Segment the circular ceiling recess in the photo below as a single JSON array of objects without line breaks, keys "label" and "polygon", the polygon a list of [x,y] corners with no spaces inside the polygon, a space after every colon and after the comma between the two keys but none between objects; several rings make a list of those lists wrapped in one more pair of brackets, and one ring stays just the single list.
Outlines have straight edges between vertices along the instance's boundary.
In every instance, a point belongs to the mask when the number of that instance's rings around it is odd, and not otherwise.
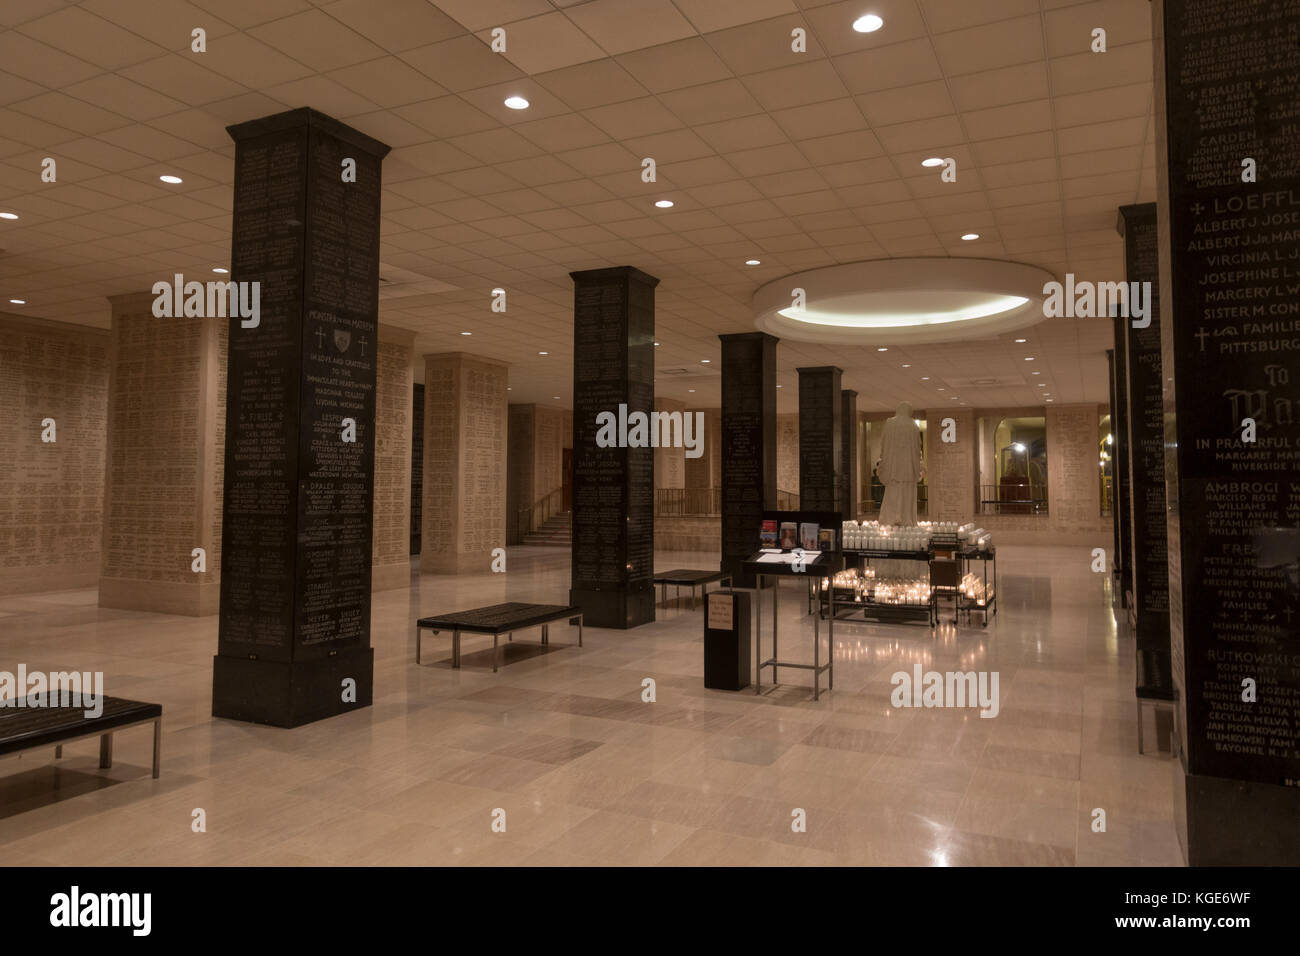
[{"label": "circular ceiling recess", "polygon": [[880,259],[821,268],[787,276],[759,287],[753,298],[756,327],[780,337],[816,343],[875,345],[936,342],[983,338],[1035,324],[1043,319],[1044,284],[1056,280],[1050,272],[1035,266],[998,259],[927,257]]}]

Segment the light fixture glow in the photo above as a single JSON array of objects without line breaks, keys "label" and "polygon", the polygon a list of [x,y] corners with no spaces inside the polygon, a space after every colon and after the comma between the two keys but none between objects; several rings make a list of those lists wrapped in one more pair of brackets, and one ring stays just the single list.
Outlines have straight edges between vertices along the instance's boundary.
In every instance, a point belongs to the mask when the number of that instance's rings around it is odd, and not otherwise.
[{"label": "light fixture glow", "polygon": [[824,312],[806,308],[801,311],[789,307],[778,310],[778,314],[789,319],[811,324],[844,328],[910,328],[966,321],[1004,313],[1025,305],[1029,300],[1023,296],[991,295],[966,307],[944,311],[854,314]]},{"label": "light fixture glow", "polygon": [[662,199],[655,202],[655,206],[659,208],[670,208],[674,206],[673,201],[664,199]]},{"label": "light fixture glow", "polygon": [[700,364],[710,364],[712,360],[706,359],[702,359]]},{"label": "light fixture glow", "polygon": [[977,233],[965,233],[960,238],[964,241],[971,241],[980,238],[980,235]]},{"label": "light fixture glow", "polygon": [[1027,338],[1018,338],[1014,340],[1018,344],[1022,344],[1027,342]]},{"label": "light fixture glow", "polygon": [[462,331],[459,333],[463,336],[468,336],[472,335],[472,332],[468,331]]},{"label": "light fixture glow", "polygon": [[1013,449],[1019,452],[1023,452],[1027,449],[1024,444],[1017,442],[1012,445]]},{"label": "light fixture glow", "polygon": [[1113,444],[1113,434],[1108,434],[1106,438],[1106,443],[1108,446]]},{"label": "light fixture glow", "polygon": [[0,219],[12,220],[16,220],[20,217],[18,215],[11,212],[0,212]]},{"label": "light fixture glow", "polygon": [[1034,357],[1030,356],[1029,357],[1025,357],[1024,361],[1035,361]]},{"label": "light fixture glow", "polygon": [[696,390],[694,389],[688,389],[688,392],[691,393],[695,393]]},{"label": "light fixture glow", "polygon": [[867,14],[860,17],[853,22],[852,26],[855,31],[861,33],[870,33],[879,30],[883,25],[883,19],[877,15],[873,14]]},{"label": "light fixture glow", "polygon": [[659,347],[660,345],[660,343],[656,341],[656,342],[653,343],[654,347]]},{"label": "light fixture glow", "polygon": [[911,364],[903,364],[902,367],[905,368],[910,368],[911,366]]},{"label": "light fixture glow", "polygon": [[513,110],[523,110],[529,107],[529,101],[522,97],[518,96],[511,96],[504,101],[504,105]]},{"label": "light fixture glow", "polygon": [[930,157],[923,160],[920,164],[924,167],[931,168],[943,165],[944,159],[937,157]]},{"label": "light fixture glow", "polygon": [[10,303],[19,305],[26,304],[26,300],[15,298],[11,298],[9,301]]},{"label": "light fixture glow", "polygon": [[539,350],[538,355],[542,356],[546,356],[550,354],[548,351],[540,351]]},{"label": "light fixture glow", "polygon": [[1035,371],[1031,372],[1031,374],[1036,376],[1042,374],[1038,371]]},{"label": "light fixture glow", "polygon": [[924,376],[920,379],[923,381],[927,381],[931,378],[928,376]]},{"label": "light fixture glow", "polygon": [[171,184],[179,184],[184,181],[179,177],[174,175],[166,174],[159,177],[161,181]]},{"label": "light fixture glow", "polygon": [[214,267],[212,271],[217,274],[227,274],[228,270],[224,268],[218,267]]},{"label": "light fixture glow", "polygon": [[751,266],[755,266],[760,264],[760,260],[754,259],[749,259],[745,261],[745,264]]}]

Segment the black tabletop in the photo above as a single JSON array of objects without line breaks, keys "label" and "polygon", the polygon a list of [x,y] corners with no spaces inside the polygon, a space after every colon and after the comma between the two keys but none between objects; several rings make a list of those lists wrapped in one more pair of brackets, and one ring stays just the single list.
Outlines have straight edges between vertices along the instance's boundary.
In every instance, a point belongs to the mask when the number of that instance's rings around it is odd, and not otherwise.
[{"label": "black tabletop", "polygon": [[18,707],[10,700],[0,707],[0,754],[6,754],[84,734],[109,731],[117,727],[161,716],[162,705],[104,696],[102,714],[98,717],[87,717],[85,706],[38,707],[34,706]]},{"label": "black tabletop", "polygon": [[447,630],[457,630],[484,633],[499,633],[528,627],[582,614],[581,607],[511,602],[422,618],[417,623],[419,627]]},{"label": "black tabletop", "polygon": [[674,569],[669,571],[657,572],[653,579],[653,584],[687,585],[700,584],[713,582],[729,576],[728,572],[713,570],[685,569]]}]

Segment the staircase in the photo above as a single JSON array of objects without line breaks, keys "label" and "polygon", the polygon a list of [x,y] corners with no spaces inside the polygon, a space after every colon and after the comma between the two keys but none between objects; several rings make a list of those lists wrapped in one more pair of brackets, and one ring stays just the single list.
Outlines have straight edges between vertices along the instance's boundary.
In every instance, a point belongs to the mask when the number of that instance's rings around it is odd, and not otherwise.
[{"label": "staircase", "polygon": [[523,538],[523,544],[528,545],[562,547],[567,548],[571,546],[571,512],[561,512],[550,517],[535,531],[525,534]]}]

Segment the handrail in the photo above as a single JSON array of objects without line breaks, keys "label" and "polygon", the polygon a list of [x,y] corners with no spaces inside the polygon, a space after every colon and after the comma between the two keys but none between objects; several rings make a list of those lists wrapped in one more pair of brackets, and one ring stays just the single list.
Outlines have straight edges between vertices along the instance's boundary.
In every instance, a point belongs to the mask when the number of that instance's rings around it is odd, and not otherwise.
[{"label": "handrail", "polygon": [[535,530],[551,517],[560,512],[563,504],[563,485],[541,497],[531,505],[516,509],[516,538]]}]

